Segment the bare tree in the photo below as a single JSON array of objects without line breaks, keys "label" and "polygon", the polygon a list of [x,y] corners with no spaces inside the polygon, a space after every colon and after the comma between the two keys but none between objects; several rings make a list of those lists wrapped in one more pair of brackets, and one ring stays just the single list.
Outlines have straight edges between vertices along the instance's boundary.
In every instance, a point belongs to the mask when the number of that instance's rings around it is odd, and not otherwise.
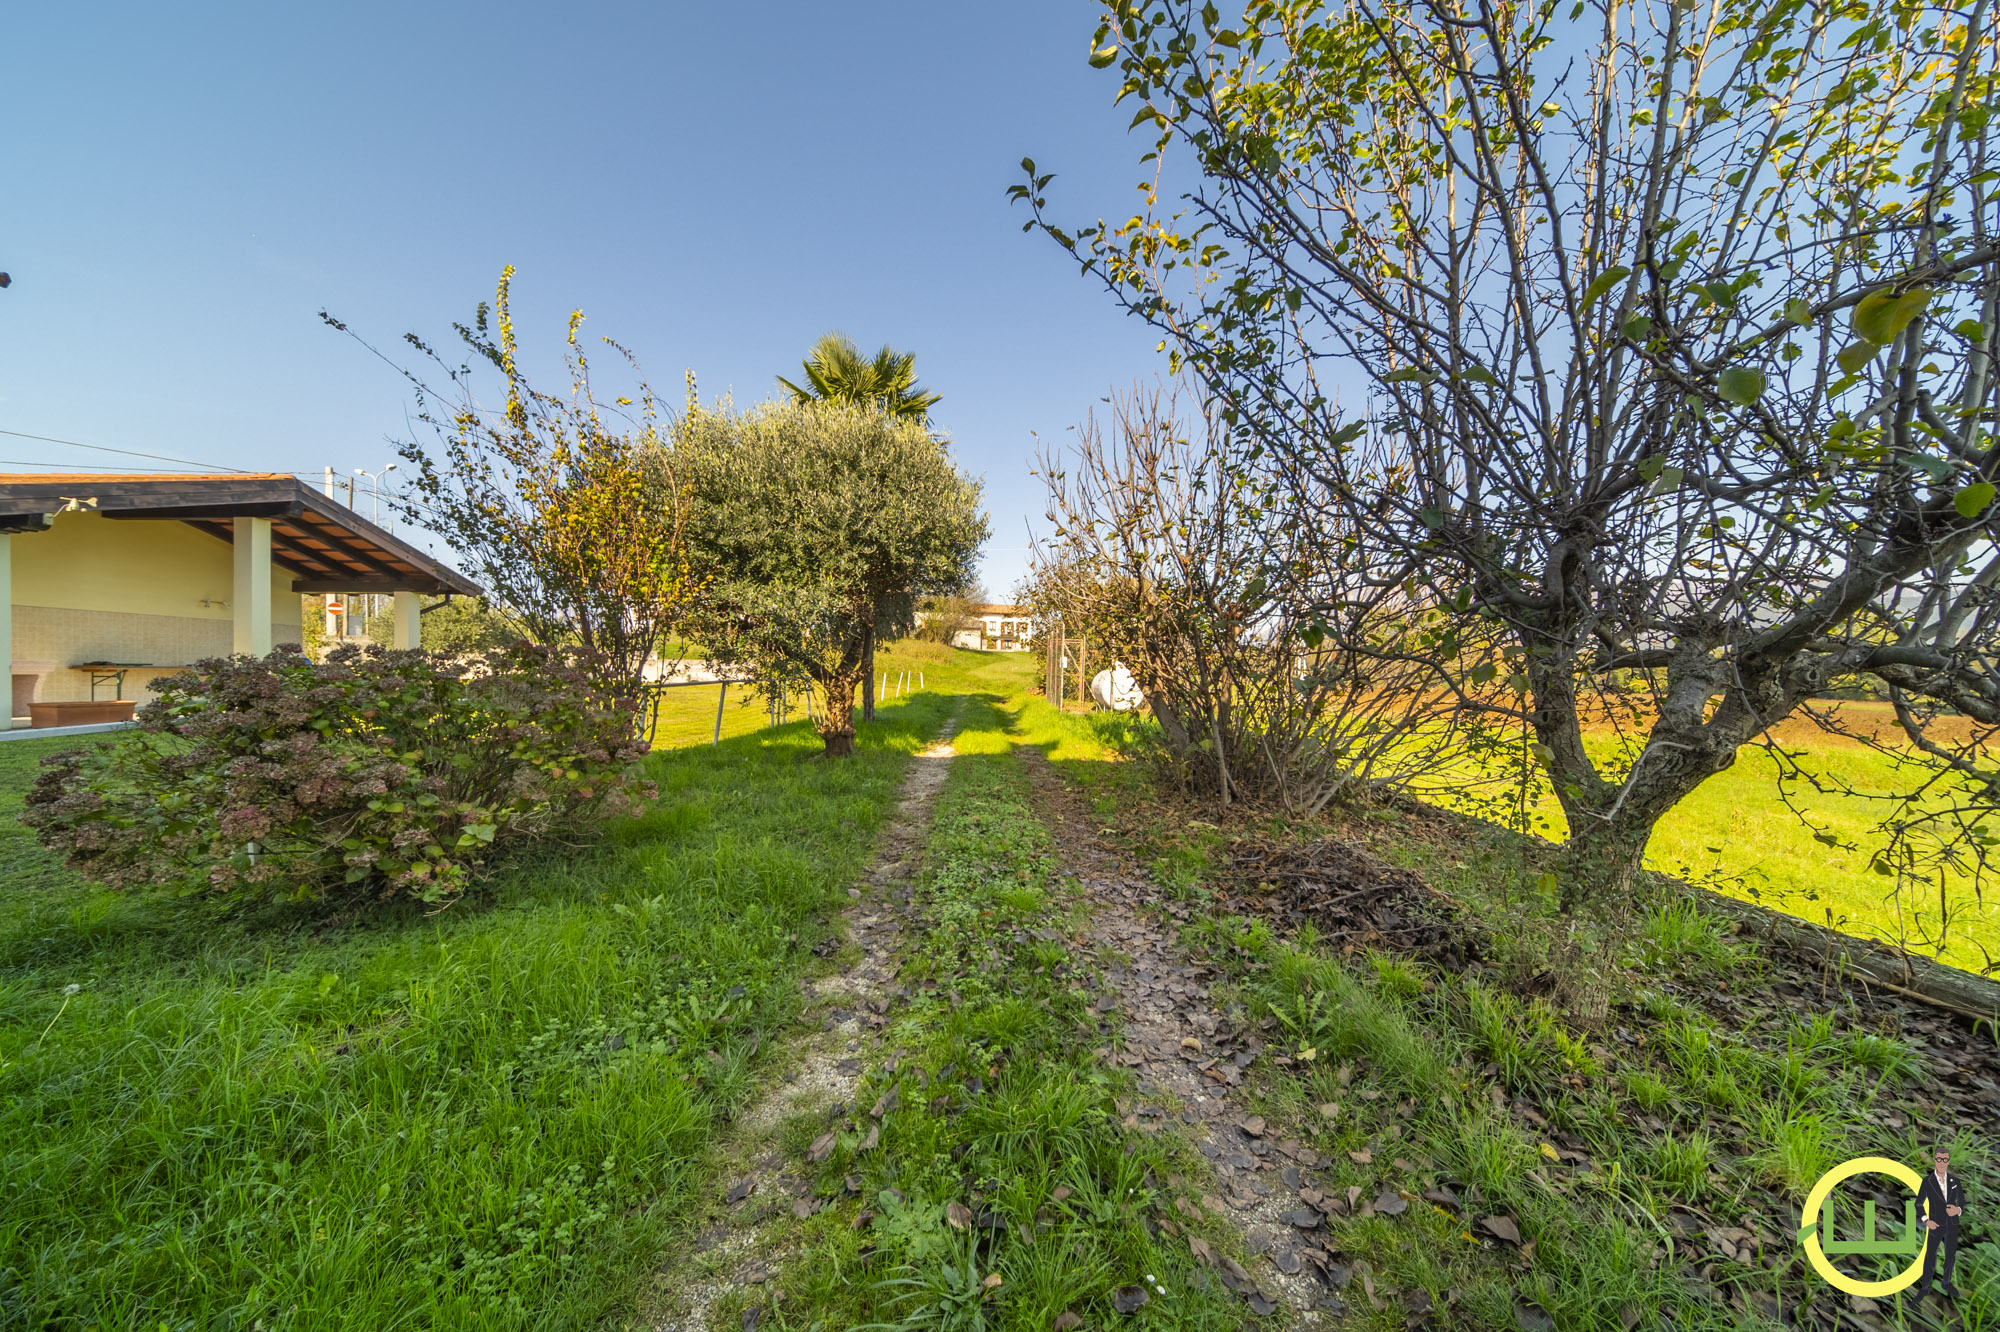
[{"label": "bare tree", "polygon": [[1314,813],[1343,792],[1397,788],[1436,768],[1464,737],[1453,674],[1438,663],[1475,661],[1479,651],[1434,610],[1411,603],[1401,588],[1370,579],[1356,566],[1353,532],[1312,521],[1318,510],[1289,488],[1271,486],[1234,462],[1221,422],[1198,413],[1184,420],[1175,394],[1158,391],[1110,398],[1109,429],[1094,413],[1077,432],[1074,447],[1040,457],[1054,537],[1037,548],[1028,599],[1035,612],[1090,640],[1101,660],[1123,662],[1143,690],[1170,756],[1189,782],[1225,804],[1244,798],[1272,801],[1295,813]]},{"label": "bare tree", "polygon": [[958,631],[979,625],[977,608],[991,600],[983,584],[974,581],[951,593],[924,598],[918,608],[919,614],[911,636],[922,641],[950,644]]},{"label": "bare tree", "polygon": [[[1991,173],[1996,34],[1986,3],[1812,6],[1788,0],[1585,0],[1573,7],[1513,0],[1258,0],[1231,26],[1210,3],[1116,3],[1098,30],[1091,63],[1116,67],[1149,135],[1148,208],[1125,225],[1062,230],[1046,217],[1047,174],[1014,188],[1044,228],[1131,309],[1159,327],[1234,431],[1235,449],[1366,546],[1372,577],[1509,640],[1499,688],[1460,692],[1468,707],[1528,724],[1568,821],[1565,895],[1572,904],[1621,894],[1660,815],[1833,681],[1865,674],[1888,690],[1916,767],[1883,822],[1905,846],[1920,827],[1945,862],[1981,864],[1999,771],[1982,745],[2000,715],[2000,561],[1993,550],[2000,258]],[[1648,691],[1643,724],[1628,746],[1587,746],[1583,724],[1614,677]],[[1164,172],[1186,160],[1202,173],[1180,206],[1161,203]],[[1972,738],[1948,739],[1930,720],[1947,711],[1977,719]],[[1340,411],[1339,385],[1366,384],[1366,412]]]}]

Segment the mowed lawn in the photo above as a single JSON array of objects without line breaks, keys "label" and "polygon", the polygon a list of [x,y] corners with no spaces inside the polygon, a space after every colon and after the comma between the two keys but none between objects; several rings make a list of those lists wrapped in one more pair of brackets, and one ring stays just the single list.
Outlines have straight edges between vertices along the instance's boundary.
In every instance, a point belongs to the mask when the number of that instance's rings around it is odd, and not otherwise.
[{"label": "mowed lawn", "polygon": [[[1812,736],[1796,725],[1786,730],[1782,742],[1827,790],[1796,779],[1785,785],[1791,804],[1781,797],[1778,763],[1761,748],[1745,747],[1734,766],[1709,778],[1658,824],[1648,850],[1647,865],[1740,899],[1756,901],[1846,932],[1881,938],[1975,972],[2000,959],[2000,894],[1983,890],[1969,873],[1952,871],[1903,885],[1869,870],[1873,851],[1883,840],[1875,828],[1890,808],[1879,796],[1901,789],[1912,779],[1889,756],[1834,736]],[[1426,800],[1485,817],[1503,817],[1519,791],[1513,778],[1479,771],[1469,760],[1450,782],[1430,782],[1420,792]],[[1553,793],[1538,772],[1526,799],[1531,832],[1552,840],[1563,840],[1563,820]],[[1816,831],[1834,835],[1838,846],[1816,840]]]},{"label": "mowed lawn", "polygon": [[[934,689],[885,706],[851,763],[829,763],[803,723],[652,756],[661,802],[592,845],[551,850],[504,865],[484,891],[435,916],[404,908],[342,914],[296,904],[231,915],[199,899],[140,899],[93,889],[50,860],[14,819],[35,764],[63,740],[0,743],[0,1327],[142,1329],[583,1328],[619,1305],[673,1237],[679,1205],[705,1181],[704,1153],[718,1124],[750,1091],[815,959],[811,951],[869,854],[909,755],[937,731],[953,701]],[[986,658],[955,673],[1020,667]]]},{"label": "mowed lawn", "polygon": [[[1040,669],[1041,657],[1035,653],[993,654],[967,651],[911,639],[886,645],[877,652],[878,712],[925,694],[940,695],[995,689],[1010,694]],[[677,686],[666,690],[652,739],[655,750],[714,743],[718,732],[723,740],[769,730],[772,721],[769,701],[755,686],[702,684]],[[809,713],[804,695],[794,691],[787,695],[787,721],[807,722]],[[702,650],[696,645],[673,644],[681,654],[698,661]],[[812,709],[822,706],[816,693]]]}]

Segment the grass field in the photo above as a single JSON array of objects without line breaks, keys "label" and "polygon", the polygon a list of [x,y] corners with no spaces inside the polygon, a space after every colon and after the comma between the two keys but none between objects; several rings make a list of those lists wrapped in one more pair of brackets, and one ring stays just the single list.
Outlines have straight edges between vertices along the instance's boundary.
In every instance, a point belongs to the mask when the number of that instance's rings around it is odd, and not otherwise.
[{"label": "grass field", "polygon": [[99,892],[51,862],[12,818],[34,764],[61,740],[0,744],[0,1326],[126,1329],[585,1327],[618,1302],[656,1255],[680,1201],[702,1182],[703,1156],[719,1118],[747,1092],[766,1034],[794,1011],[810,947],[866,856],[908,756],[939,723],[947,702],[929,694],[898,702],[861,733],[854,763],[817,762],[818,740],[802,724],[652,758],[664,799],[602,843],[508,864],[482,893],[435,917],[396,908],[359,922],[297,907],[230,916],[198,901],[160,901]]},{"label": "grass field", "polygon": [[[1982,894],[1970,875],[1946,872],[1941,881],[1909,882],[1898,892],[1895,880],[1869,871],[1886,802],[1869,797],[1898,789],[1909,780],[1890,755],[1796,725],[1784,735],[1785,748],[1830,789],[1792,780],[1788,788],[1805,821],[1780,798],[1778,761],[1761,748],[1744,748],[1734,766],[1709,778],[1659,822],[1648,850],[1647,865],[1741,899],[1753,900],[1846,932],[1883,939],[1976,972],[2000,960],[2000,895]],[[1424,783],[1417,794],[1444,807],[1484,817],[1508,819],[1523,813],[1527,829],[1550,840],[1563,840],[1563,819],[1553,792],[1536,768],[1524,796],[1517,773],[1481,768],[1468,759],[1445,780]],[[1838,846],[1816,840],[1816,832],[1834,836]],[[1609,750],[1609,737],[1593,737],[1593,743]]]},{"label": "grass field", "polygon": [[[924,693],[956,693],[981,687],[981,681],[1004,678],[1011,689],[1016,674],[1040,665],[1035,654],[981,654],[914,640],[885,645],[877,654],[878,687],[884,674],[892,677],[878,700],[878,711]],[[714,742],[718,710],[721,714],[720,736],[725,739],[752,734],[770,727],[769,703],[753,686],[691,685],[668,689],[653,738],[655,750],[673,749]],[[789,697],[788,721],[804,721],[809,713],[803,696]]]},{"label": "grass field", "polygon": [[[980,1069],[981,1112],[943,1120],[914,1112],[936,1088],[907,1087],[875,1157],[844,1142],[818,1173],[828,1196],[901,1191],[874,1243],[900,1245],[869,1279],[951,1282],[967,1309],[988,1298],[942,1203],[970,1179],[999,1207],[1032,1218],[1058,1178],[1079,1202],[1058,1232],[999,1232],[977,1271],[1000,1273],[1008,1326],[1047,1327],[1053,1310],[1101,1301],[1118,1273],[1150,1272],[1188,1296],[1144,1315],[1145,1326],[1230,1326],[1236,1314],[1197,1286],[1189,1255],[1147,1224],[1146,1180],[1201,1169],[1175,1137],[1131,1134],[1095,1061],[1085,978],[1065,970],[1059,936],[1023,945],[1028,929],[1073,925],[1086,904],[1061,882],[1013,749],[1039,746],[1168,892],[1192,906],[1185,942],[1233,969],[1220,998],[1268,1020],[1271,1050],[1318,1050],[1283,1070],[1260,1060],[1255,1104],[1329,1157],[1344,1189],[1456,1179],[1540,1246],[1531,1267],[1436,1209],[1327,1222],[1389,1291],[1420,1291],[1468,1325],[1509,1325],[1519,1296],[1571,1326],[1606,1326],[1629,1308],[1703,1328],[1736,1325],[1706,1282],[1777,1291],[1778,1273],[1660,1254],[1655,1231],[1674,1206],[1785,1233],[1800,1186],[1841,1153],[1880,1148],[1915,1159],[1935,1111],[1905,1036],[1788,1012],[1752,1031],[1684,1000],[1756,979],[1764,964],[1702,917],[1654,919],[1618,1020],[1640,1035],[1575,1032],[1544,1003],[1409,959],[1348,956],[1209,909],[1209,878],[1229,835],[1152,788],[1143,765],[1116,761],[1131,719],[1063,714],[1031,695],[1036,660],[898,644],[883,669],[921,669],[928,688],[885,702],[851,763],[827,763],[803,721],[688,746],[650,758],[664,798],[597,845],[514,860],[481,893],[434,917],[400,909],[357,920],[294,906],[248,913],[99,892],[51,862],[12,818],[36,762],[62,740],[0,744],[0,1327],[125,1329],[590,1328],[618,1318],[711,1179],[709,1149],[721,1123],[763,1077],[826,926],[867,857],[909,756],[958,708],[961,756],[935,811],[920,897],[930,924],[905,958],[915,1000],[896,1017],[903,1083],[923,1069],[932,1083]],[[809,1260],[783,1278],[798,1302],[834,1326],[913,1310],[915,1286],[857,1284],[854,1201],[801,1223]],[[1480,913],[1504,911],[1508,837],[1440,848],[1385,830],[1409,861]],[[1939,1121],[1977,1179],[1988,1169],[1978,1137]],[[1368,1311],[1349,1290],[1357,1326],[1401,1328],[1404,1304]],[[2000,1255],[1984,1237],[1972,1272],[1988,1280]],[[1968,1328],[2000,1318],[1992,1301],[1968,1307]],[[824,1127],[797,1124],[798,1151]]]},{"label": "grass field", "polygon": [[[770,1311],[785,1328],[1048,1329],[1073,1308],[1109,1317],[1111,1290],[1143,1274],[1175,1290],[1172,1313],[1138,1320],[1139,1326],[1216,1330],[1241,1327],[1240,1310],[1220,1289],[1193,1285],[1194,1257],[1148,1222],[1162,1179],[1192,1168],[1189,1148],[1133,1131],[1116,1103],[1133,1080],[1097,1059],[1097,981],[1067,941],[1086,926],[1089,911],[1073,881],[1057,879],[1050,829],[1030,807],[1027,773],[1013,751],[1031,737],[1102,761],[1110,753],[1086,725],[1069,725],[1024,693],[1038,662],[995,654],[976,672],[983,689],[962,704],[951,771],[934,809],[916,905],[927,928],[909,943],[901,974],[913,997],[895,1011],[887,1041],[899,1057],[859,1089],[856,1105],[891,1096],[900,1106],[881,1117],[879,1146],[848,1130],[843,1106],[804,1116],[786,1132],[795,1152],[829,1129],[838,1142],[812,1171],[830,1207],[795,1230],[782,1303]],[[738,1327],[738,1310],[774,1301],[769,1287],[737,1291],[719,1325]],[[987,1217],[975,1228],[948,1219],[947,1206],[969,1198]],[[938,1098],[964,1106],[963,1113],[938,1113]]]}]

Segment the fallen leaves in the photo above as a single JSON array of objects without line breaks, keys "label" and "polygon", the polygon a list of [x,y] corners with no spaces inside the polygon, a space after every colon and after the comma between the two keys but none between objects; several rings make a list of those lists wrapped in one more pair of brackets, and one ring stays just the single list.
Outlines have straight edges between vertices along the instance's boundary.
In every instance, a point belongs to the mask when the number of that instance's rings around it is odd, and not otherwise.
[{"label": "fallen leaves", "polygon": [[1524,1297],[1517,1296],[1514,1302],[1515,1321],[1522,1332],[1553,1332],[1555,1325],[1552,1315],[1537,1303]]},{"label": "fallen leaves", "polygon": [[837,1140],[837,1133],[830,1131],[821,1135],[812,1142],[807,1155],[808,1162],[817,1163],[825,1159],[831,1152]]},{"label": "fallen leaves", "polygon": [[1517,1224],[1511,1217],[1504,1215],[1491,1215],[1479,1218],[1478,1227],[1489,1234],[1506,1242],[1517,1246],[1521,1245],[1521,1235]]},{"label": "fallen leaves", "polygon": [[948,1203],[945,1210],[948,1223],[954,1228],[963,1230],[969,1227],[973,1218],[971,1210],[961,1203],[953,1201]]},{"label": "fallen leaves", "polygon": [[1112,1292],[1112,1302],[1114,1310],[1123,1314],[1135,1313],[1149,1302],[1150,1296],[1142,1285],[1132,1284],[1118,1287]]}]

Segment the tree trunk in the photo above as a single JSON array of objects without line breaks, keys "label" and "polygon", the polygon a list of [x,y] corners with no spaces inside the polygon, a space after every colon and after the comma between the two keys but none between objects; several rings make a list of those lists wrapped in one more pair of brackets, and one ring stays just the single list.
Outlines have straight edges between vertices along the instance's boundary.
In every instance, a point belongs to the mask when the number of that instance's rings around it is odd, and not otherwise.
[{"label": "tree trunk", "polygon": [[1736,745],[1710,727],[1693,742],[1663,739],[1658,727],[1621,787],[1599,782],[1594,798],[1578,798],[1584,786],[1556,778],[1569,836],[1558,865],[1562,905],[1568,910],[1591,905],[1609,916],[1629,905],[1634,882],[1656,822],[1710,776],[1734,764]]},{"label": "tree trunk", "polygon": [[825,745],[825,755],[832,757],[850,757],[854,752],[855,729],[853,719],[855,680],[851,677],[837,677],[822,681],[826,705],[818,724],[818,731]]},{"label": "tree trunk", "polygon": [[864,630],[861,668],[862,672],[862,721],[869,722],[876,720],[875,630],[872,621]]},{"label": "tree trunk", "polygon": [[1141,688],[1147,704],[1166,737],[1170,751],[1178,758],[1184,757],[1191,746],[1191,741],[1185,725],[1165,695],[1146,689],[1142,684]]},{"label": "tree trunk", "polygon": [[1627,818],[1602,819],[1594,813],[1585,812],[1568,820],[1569,838],[1557,859],[1556,872],[1561,905],[1566,913],[1589,907],[1610,915],[1630,902],[1636,874],[1642,863],[1651,832],[1651,823]]}]

